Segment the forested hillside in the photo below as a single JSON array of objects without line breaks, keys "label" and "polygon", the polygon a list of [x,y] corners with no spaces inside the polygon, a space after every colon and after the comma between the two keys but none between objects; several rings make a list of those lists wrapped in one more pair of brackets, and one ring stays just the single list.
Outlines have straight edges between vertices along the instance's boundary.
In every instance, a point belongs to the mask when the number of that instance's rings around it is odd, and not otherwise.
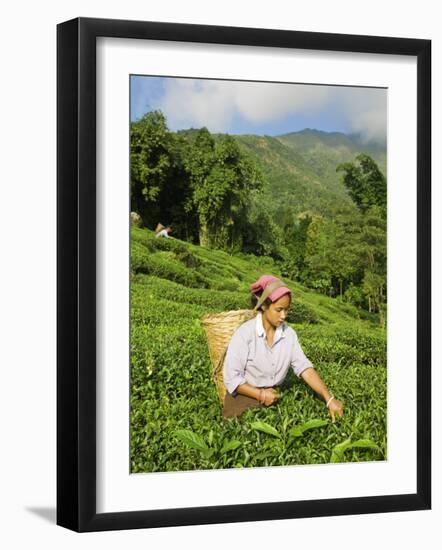
[{"label": "forested hillside", "polygon": [[304,160],[317,175],[336,187],[338,191],[342,186],[339,177],[337,177],[335,167],[341,163],[351,161],[360,153],[366,153],[374,159],[382,171],[386,176],[386,143],[372,141],[368,142],[363,140],[356,134],[345,134],[338,132],[327,132],[310,129],[300,131],[282,135],[276,138],[291,149]]},{"label": "forested hillside", "polygon": [[213,135],[205,128],[171,132],[162,113],[155,110],[131,124],[131,208],[141,215],[145,226],[152,229],[160,222],[171,225],[178,238],[210,248],[224,250],[231,254],[246,253],[275,260],[283,275],[323,294],[342,299],[368,311],[379,313],[381,324],[385,323],[386,299],[386,206],[385,149],[383,145],[365,144],[356,136],[307,130],[278,137],[218,134]]},{"label": "forested hillside", "polygon": [[[351,208],[351,201],[345,188],[336,173],[336,163],[331,168],[328,163],[328,170],[334,170],[335,174],[333,178],[327,178],[319,175],[304,157],[286,145],[278,138],[266,136],[234,136],[240,146],[259,166],[265,178],[266,184],[263,189],[263,199],[267,206],[272,212],[272,216],[277,223],[280,217],[275,213],[282,207],[291,209],[293,216],[305,211],[310,211],[327,216],[332,216],[344,204]],[[352,156],[346,160],[353,160]],[[336,186],[336,179],[340,181]]]}]

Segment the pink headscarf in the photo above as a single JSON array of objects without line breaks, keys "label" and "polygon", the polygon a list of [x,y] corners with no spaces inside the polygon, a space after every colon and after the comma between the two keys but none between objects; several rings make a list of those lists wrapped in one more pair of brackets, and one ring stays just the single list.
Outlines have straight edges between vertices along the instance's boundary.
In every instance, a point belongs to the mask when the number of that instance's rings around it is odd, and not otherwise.
[{"label": "pink headscarf", "polygon": [[[270,284],[274,282],[279,281],[279,279],[273,276],[269,275],[262,275],[256,282],[252,284],[250,288],[253,294],[260,293]],[[278,299],[287,294],[291,295],[291,291],[287,286],[283,286],[274,290],[269,296],[270,300],[273,302],[277,301]]]}]

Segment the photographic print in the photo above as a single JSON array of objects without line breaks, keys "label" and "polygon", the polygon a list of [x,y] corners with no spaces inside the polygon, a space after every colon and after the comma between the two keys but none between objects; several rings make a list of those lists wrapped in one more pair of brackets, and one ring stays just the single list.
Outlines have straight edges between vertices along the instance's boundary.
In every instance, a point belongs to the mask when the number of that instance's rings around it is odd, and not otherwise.
[{"label": "photographic print", "polygon": [[[431,508],[431,239],[431,44],[429,40],[151,22],[77,18],[57,26],[57,524],[80,532],[420,510]],[[403,421],[404,395],[407,401],[407,430]]]},{"label": "photographic print", "polygon": [[130,453],[131,473],[262,467],[387,460],[387,361],[386,357],[387,273],[386,219],[387,213],[387,89],[306,84],[218,80],[130,75],[130,364]]}]

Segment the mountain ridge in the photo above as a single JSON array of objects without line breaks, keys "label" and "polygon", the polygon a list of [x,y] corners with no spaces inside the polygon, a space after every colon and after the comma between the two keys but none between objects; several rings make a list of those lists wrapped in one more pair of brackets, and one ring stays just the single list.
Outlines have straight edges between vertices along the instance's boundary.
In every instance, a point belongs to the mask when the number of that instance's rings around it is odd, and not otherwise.
[{"label": "mountain ridge", "polygon": [[[336,171],[338,165],[345,162],[353,162],[358,154],[365,153],[371,156],[385,174],[386,170],[386,148],[379,142],[368,142],[364,144],[359,134],[347,134],[335,131],[331,132],[309,128],[276,136],[249,134],[230,134],[244,152],[248,154],[260,168],[266,182],[263,199],[275,217],[277,212],[283,205],[290,207],[295,215],[305,211],[312,211],[332,218],[340,208],[355,208],[342,181],[342,175]],[[185,136],[192,141],[198,133],[198,129],[181,130],[177,133]],[[212,134],[215,140],[222,139],[223,133]]]}]

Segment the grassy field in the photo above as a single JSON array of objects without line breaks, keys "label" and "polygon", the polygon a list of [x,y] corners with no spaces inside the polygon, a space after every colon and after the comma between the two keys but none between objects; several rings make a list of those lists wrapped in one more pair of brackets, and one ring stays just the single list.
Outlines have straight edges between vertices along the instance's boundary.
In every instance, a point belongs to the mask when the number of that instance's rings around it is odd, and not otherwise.
[{"label": "grassy field", "polygon": [[305,384],[290,373],[284,384],[282,399],[271,408],[247,410],[240,418],[224,419],[211,374],[211,364],[201,318],[205,313],[249,308],[249,284],[263,274],[279,274],[271,259],[243,255],[231,256],[223,252],[205,249],[176,239],[155,239],[153,231],[133,227],[131,235],[131,472],[147,472],[382,460],[386,460],[386,397],[387,383],[385,331],[379,328],[377,317],[362,313],[352,306],[309,291],[294,282],[285,280],[292,290],[293,300],[288,321],[298,334],[303,349],[331,390],[345,404],[345,416],[332,425],[325,405]]}]

